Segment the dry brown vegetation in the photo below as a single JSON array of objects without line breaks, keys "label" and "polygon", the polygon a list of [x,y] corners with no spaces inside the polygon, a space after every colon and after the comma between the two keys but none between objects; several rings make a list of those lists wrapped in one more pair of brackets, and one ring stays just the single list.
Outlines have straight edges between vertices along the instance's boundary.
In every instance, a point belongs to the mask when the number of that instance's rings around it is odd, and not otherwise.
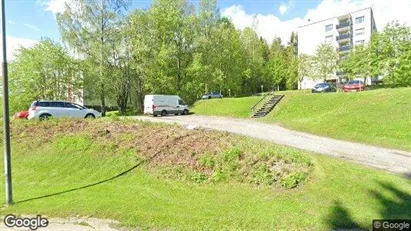
[{"label": "dry brown vegetation", "polygon": [[81,150],[89,150],[98,146],[96,152],[104,156],[104,149],[114,150],[118,153],[129,153],[147,161],[147,169],[154,174],[163,177],[192,181],[199,183],[208,182],[230,181],[234,180],[238,182],[251,183],[259,185],[281,185],[287,188],[292,188],[297,186],[306,179],[313,166],[310,158],[296,150],[287,149],[261,141],[247,139],[240,136],[222,132],[201,130],[188,130],[176,125],[155,124],[151,123],[134,121],[86,120],[52,120],[43,122],[29,121],[17,121],[12,124],[12,141],[22,143],[27,147],[48,143],[59,145],[58,148],[81,148]]}]

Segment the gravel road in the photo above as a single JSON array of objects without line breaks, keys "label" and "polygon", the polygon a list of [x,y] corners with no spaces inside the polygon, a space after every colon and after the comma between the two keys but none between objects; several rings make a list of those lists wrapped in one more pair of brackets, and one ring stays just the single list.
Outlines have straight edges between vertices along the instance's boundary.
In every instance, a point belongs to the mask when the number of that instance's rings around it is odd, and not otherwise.
[{"label": "gravel road", "polygon": [[271,141],[275,143],[289,146],[305,150],[340,158],[346,159],[364,165],[382,169],[409,177],[411,177],[411,153],[403,151],[378,147],[351,142],[338,140],[290,130],[277,125],[261,123],[256,120],[248,119],[239,119],[191,115],[189,116],[172,116],[162,117],[136,116],[132,118],[147,121],[158,122],[175,123],[192,127],[196,126],[235,133]]}]

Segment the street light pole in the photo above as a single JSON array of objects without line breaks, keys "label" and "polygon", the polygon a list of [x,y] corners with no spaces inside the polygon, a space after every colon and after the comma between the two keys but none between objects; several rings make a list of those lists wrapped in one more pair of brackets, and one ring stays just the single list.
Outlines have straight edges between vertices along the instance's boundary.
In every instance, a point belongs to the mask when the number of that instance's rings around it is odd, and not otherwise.
[{"label": "street light pole", "polygon": [[4,165],[5,177],[6,205],[9,206],[13,203],[12,196],[12,190],[11,167],[11,153],[10,140],[9,113],[8,76],[7,62],[6,41],[6,34],[5,11],[5,0],[1,0],[1,17],[2,37],[1,41],[2,49],[2,62],[3,96],[3,116],[4,120],[3,124],[4,128]]}]

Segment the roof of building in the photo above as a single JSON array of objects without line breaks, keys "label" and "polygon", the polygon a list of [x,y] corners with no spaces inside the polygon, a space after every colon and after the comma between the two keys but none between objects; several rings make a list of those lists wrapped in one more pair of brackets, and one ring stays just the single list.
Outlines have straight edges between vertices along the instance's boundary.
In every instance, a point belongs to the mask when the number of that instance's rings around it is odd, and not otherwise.
[{"label": "roof of building", "polygon": [[322,22],[336,18],[349,14],[351,14],[361,11],[368,9],[371,9],[372,12],[372,7],[367,7],[365,8],[351,12],[344,14],[334,17],[332,17],[325,19],[317,21],[303,25],[298,27],[299,28],[305,27],[311,25]]}]

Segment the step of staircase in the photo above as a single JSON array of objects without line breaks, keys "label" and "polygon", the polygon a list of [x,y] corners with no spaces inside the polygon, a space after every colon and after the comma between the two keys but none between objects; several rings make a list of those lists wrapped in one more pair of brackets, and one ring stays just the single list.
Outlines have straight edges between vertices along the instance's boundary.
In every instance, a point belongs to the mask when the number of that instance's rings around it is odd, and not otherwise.
[{"label": "step of staircase", "polygon": [[252,118],[260,118],[265,116],[270,113],[273,109],[280,101],[284,96],[285,95],[275,95],[258,110],[253,114]]}]

